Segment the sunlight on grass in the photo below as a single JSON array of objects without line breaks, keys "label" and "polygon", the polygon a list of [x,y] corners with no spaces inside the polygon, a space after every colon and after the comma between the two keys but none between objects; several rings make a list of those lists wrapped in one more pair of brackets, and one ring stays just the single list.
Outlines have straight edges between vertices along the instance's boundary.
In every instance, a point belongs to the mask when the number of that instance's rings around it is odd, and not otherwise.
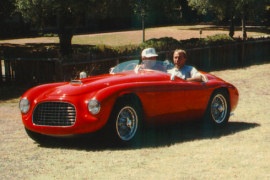
[{"label": "sunlight on grass", "polygon": [[[179,40],[184,40],[192,38],[207,38],[205,37],[221,34],[229,34],[229,27],[219,27],[211,25],[195,25],[193,26],[177,26],[163,27],[147,28],[145,31],[145,40],[148,40],[154,38],[170,37]],[[96,45],[104,44],[105,45],[111,46],[134,45],[142,43],[142,30],[138,30],[134,31],[116,32],[97,34],[77,35],[73,37],[72,42],[73,44]],[[269,34],[252,29],[246,33],[248,33],[248,37],[261,37],[269,35]],[[241,29],[236,29],[234,37],[241,37],[242,33]],[[200,30],[202,30],[202,34],[200,34]]]},{"label": "sunlight on grass", "polygon": [[[183,40],[193,38],[205,38],[208,36],[212,36],[218,34],[229,34],[229,27],[222,27],[211,25],[193,25],[191,26],[172,26],[164,27],[146,28],[145,33],[145,40],[148,40],[154,38],[170,37],[179,40]],[[142,43],[142,30],[133,30],[129,31],[125,31],[102,33],[94,34],[74,35],[72,39],[72,44],[91,45],[105,45],[112,46],[133,45],[137,45]],[[7,40],[0,40],[0,43],[23,44],[32,43],[59,43],[59,37],[38,37],[36,38],[27,38]],[[260,28],[253,27],[251,28],[247,28],[247,33],[248,37],[260,37],[269,36],[269,29],[265,30]],[[241,28],[237,28],[234,37],[241,37],[242,35]],[[202,30],[202,34],[199,34],[200,30]]]},{"label": "sunlight on grass", "polygon": [[131,31],[127,32],[121,32],[107,33],[99,34],[81,35],[77,35],[73,37],[72,42],[74,44],[78,44],[97,45],[104,44],[106,45],[113,46],[130,45],[137,44],[141,43],[140,39],[137,37],[139,37],[141,32],[139,31]]}]

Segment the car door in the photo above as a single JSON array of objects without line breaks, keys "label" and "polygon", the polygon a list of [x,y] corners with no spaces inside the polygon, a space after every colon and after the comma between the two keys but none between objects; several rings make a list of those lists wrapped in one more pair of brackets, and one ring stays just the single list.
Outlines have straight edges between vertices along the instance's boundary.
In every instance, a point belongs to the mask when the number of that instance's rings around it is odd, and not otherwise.
[{"label": "car door", "polygon": [[186,82],[185,91],[185,98],[187,110],[187,118],[190,119],[198,119],[202,117],[207,107],[208,101],[211,94],[207,85],[207,83],[203,82]]},{"label": "car door", "polygon": [[143,88],[143,94],[141,91],[141,98],[143,106],[145,118],[153,122],[169,122],[181,120],[186,118],[188,109],[187,103],[186,92],[187,87],[185,81],[177,77],[174,81],[168,79],[160,82],[148,83],[147,86]]}]

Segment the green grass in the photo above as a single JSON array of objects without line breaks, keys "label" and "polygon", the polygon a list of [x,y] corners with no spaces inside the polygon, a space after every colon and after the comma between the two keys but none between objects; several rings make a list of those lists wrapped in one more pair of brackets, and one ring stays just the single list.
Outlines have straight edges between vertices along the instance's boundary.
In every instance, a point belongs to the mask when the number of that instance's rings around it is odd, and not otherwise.
[{"label": "green grass", "polygon": [[0,178],[5,179],[136,179],[140,180],[147,179],[213,179],[241,179],[251,180],[256,179],[268,180],[270,176],[270,168],[269,164],[270,154],[270,128],[269,119],[270,115],[269,106],[270,99],[269,90],[270,86],[269,75],[270,64],[265,64],[232,70],[212,72],[214,74],[235,85],[239,89],[240,99],[235,115],[231,117],[228,126],[222,129],[217,129],[213,131],[205,131],[194,124],[181,124],[164,128],[149,129],[141,142],[130,147],[118,147],[112,144],[109,139],[103,141],[94,138],[88,138],[56,143],[49,146],[36,144],[25,133],[17,103],[0,103],[0,121],[1,125],[0,138]]}]

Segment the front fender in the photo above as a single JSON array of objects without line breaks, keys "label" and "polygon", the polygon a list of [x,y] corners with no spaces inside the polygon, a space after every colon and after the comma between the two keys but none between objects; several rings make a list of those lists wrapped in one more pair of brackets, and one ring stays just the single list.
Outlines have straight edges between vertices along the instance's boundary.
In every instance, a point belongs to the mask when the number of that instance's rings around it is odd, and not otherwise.
[{"label": "front fender", "polygon": [[68,82],[61,82],[57,83],[45,84],[37,86],[36,86],[32,88],[31,88],[24,93],[21,97],[21,98],[25,97],[29,98],[29,100],[31,99],[39,96],[43,93],[48,89],[49,89],[63,85],[68,84]]},{"label": "front fender", "polygon": [[130,83],[126,84],[120,84],[112,86],[109,86],[100,90],[95,94],[95,98],[101,103],[101,113],[99,114],[99,118],[105,120],[104,124],[105,123],[107,122],[109,118],[113,108],[118,98],[126,94],[135,93],[136,95],[136,89],[134,88],[138,87],[133,83]]}]

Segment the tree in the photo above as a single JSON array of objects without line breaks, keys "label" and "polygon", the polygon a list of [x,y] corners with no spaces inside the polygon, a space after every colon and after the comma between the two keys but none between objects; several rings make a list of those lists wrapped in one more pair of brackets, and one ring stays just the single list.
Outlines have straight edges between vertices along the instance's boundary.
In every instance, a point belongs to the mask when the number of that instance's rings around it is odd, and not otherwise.
[{"label": "tree", "polygon": [[232,37],[234,34],[234,20],[237,16],[241,19],[242,23],[242,29],[243,39],[247,38],[246,27],[246,23],[247,19],[254,19],[265,11],[265,8],[269,0],[261,0],[259,4],[258,1],[254,0],[188,0],[190,6],[198,11],[198,13],[202,14],[206,14],[211,11],[215,12],[217,16],[218,19],[221,20],[225,18],[229,18],[231,23],[230,24],[230,30],[229,35]]},{"label": "tree", "polygon": [[14,6],[13,1],[15,0],[1,0],[0,7],[0,23],[1,23],[6,19],[10,17],[14,9]]},{"label": "tree", "polygon": [[6,25],[6,21],[11,17],[13,12],[14,12],[15,7],[14,6],[14,0],[1,0],[0,7],[0,26],[2,27],[0,30],[0,36],[4,35],[5,29],[7,28],[2,28],[5,27]]},{"label": "tree", "polygon": [[140,17],[141,18],[142,34],[142,42],[146,41],[145,40],[145,18],[148,14],[149,10],[149,7],[146,1],[147,0],[135,0],[131,1],[133,2],[133,8],[134,14]]},{"label": "tree", "polygon": [[186,5],[185,7],[186,0],[183,0],[179,2],[179,0],[154,0],[156,1],[150,0],[130,0],[130,3],[132,7],[134,13],[141,21],[143,33],[143,42],[145,39],[144,34],[146,24],[148,27],[151,26],[166,25],[178,22],[179,23],[182,18],[182,11],[186,11]]},{"label": "tree", "polygon": [[68,55],[72,53],[72,48],[71,41],[74,33],[74,29],[76,28],[78,24],[84,16],[86,14],[96,15],[98,13],[103,10],[102,5],[103,1],[99,0],[79,0],[81,1],[73,0],[16,0],[15,4],[18,12],[20,12],[25,20],[31,22],[35,25],[42,30],[45,25],[45,20],[51,17],[57,18],[57,26],[60,45],[60,51],[62,55]]},{"label": "tree", "polygon": [[104,1],[103,9],[103,16],[102,18],[105,22],[104,27],[105,25],[105,28],[114,30],[115,29],[120,30],[118,29],[130,27],[133,13],[131,3],[130,5],[130,0],[116,0],[112,1],[106,0],[108,1]]}]

